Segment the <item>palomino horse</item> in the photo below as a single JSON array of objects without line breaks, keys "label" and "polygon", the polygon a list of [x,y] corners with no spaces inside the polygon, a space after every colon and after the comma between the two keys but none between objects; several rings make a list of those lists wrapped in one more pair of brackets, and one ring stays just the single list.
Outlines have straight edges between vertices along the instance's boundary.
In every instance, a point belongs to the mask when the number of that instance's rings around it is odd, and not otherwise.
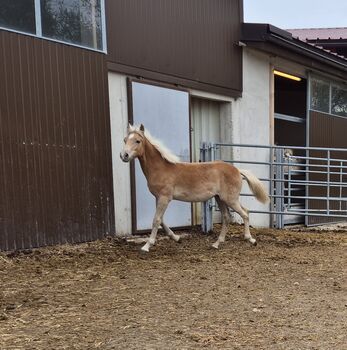
[{"label": "palomino horse", "polygon": [[143,172],[147,180],[149,190],[156,197],[156,210],[150,236],[146,244],[142,247],[143,251],[148,252],[151,246],[155,244],[158,229],[161,225],[169,236],[176,241],[180,239],[162,220],[169,203],[172,199],[188,202],[202,202],[215,197],[222,214],[222,228],[218,239],[212,246],[217,249],[220,243],[225,241],[227,226],[231,219],[228,206],[241,216],[244,222],[244,238],[255,245],[257,241],[250,235],[248,210],[240,204],[239,199],[242,183],[242,177],[246,179],[252,192],[260,202],[266,203],[269,199],[265,189],[260,181],[248,171],[239,169],[227,163],[220,161],[201,163],[187,163],[179,162],[178,158],[169,151],[159,142],[151,137],[142,124],[140,127],[129,126],[127,135],[124,140],[125,146],[119,157],[126,163],[138,157]]}]

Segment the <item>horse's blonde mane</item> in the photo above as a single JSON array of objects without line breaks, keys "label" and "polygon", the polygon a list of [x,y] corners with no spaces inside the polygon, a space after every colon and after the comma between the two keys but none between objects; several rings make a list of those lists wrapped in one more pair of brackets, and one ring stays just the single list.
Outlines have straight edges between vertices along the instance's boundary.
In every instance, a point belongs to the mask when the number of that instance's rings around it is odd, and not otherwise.
[{"label": "horse's blonde mane", "polygon": [[[153,137],[147,129],[145,129],[144,135],[146,139],[150,142],[161,155],[163,159],[164,159],[170,163],[175,164],[180,162],[179,157],[177,156],[171,151],[159,140]],[[133,126],[129,125],[129,131],[132,132],[136,131],[137,132],[141,133],[140,128],[139,126]]]}]

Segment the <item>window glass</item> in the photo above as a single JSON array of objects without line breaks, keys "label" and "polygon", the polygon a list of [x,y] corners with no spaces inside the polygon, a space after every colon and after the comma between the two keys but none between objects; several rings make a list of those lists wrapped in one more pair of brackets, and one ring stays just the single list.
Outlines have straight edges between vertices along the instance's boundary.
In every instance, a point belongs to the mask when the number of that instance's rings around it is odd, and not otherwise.
[{"label": "window glass", "polygon": [[101,6],[101,0],[41,0],[42,35],[51,38],[76,44],[102,50]]},{"label": "window glass", "polygon": [[347,89],[344,89],[337,86],[332,86],[332,104],[331,113],[334,114],[342,116],[347,117]]},{"label": "window glass", "polygon": [[36,33],[35,14],[35,7],[34,0],[0,0],[0,26],[6,28],[34,34]]},{"label": "window glass", "polygon": [[330,105],[329,97],[330,87],[329,83],[322,80],[312,79],[311,84],[311,109],[322,112],[329,113],[329,103]]}]

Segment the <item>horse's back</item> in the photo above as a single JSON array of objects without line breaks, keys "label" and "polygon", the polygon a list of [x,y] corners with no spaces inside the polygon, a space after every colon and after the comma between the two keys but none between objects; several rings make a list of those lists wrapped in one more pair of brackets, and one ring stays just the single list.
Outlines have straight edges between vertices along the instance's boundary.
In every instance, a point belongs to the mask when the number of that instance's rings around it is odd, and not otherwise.
[{"label": "horse's back", "polygon": [[193,182],[197,181],[202,182],[220,183],[221,184],[226,182],[232,185],[240,184],[242,182],[242,178],[240,173],[238,169],[234,166],[225,162],[221,161],[215,161],[213,162],[204,162],[200,163],[196,162],[192,163],[177,163],[177,173],[181,179],[183,178],[185,182]]}]

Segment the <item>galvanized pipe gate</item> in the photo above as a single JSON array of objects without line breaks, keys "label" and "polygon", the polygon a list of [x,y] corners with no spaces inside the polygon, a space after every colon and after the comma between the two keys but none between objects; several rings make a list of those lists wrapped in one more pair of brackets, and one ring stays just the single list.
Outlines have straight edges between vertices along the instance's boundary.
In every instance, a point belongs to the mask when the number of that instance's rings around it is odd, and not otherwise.
[{"label": "galvanized pipe gate", "polygon": [[[283,228],[285,224],[304,223],[308,225],[320,224],[341,221],[347,221],[347,149],[334,148],[254,145],[242,144],[208,143],[203,142],[200,149],[201,161],[207,161],[222,160],[229,163],[234,164],[238,167],[247,168],[257,174],[252,168],[257,167],[265,167],[267,176],[259,178],[269,189],[269,194],[271,201],[269,206],[263,210],[250,210],[250,213],[258,213],[270,215],[270,226],[277,228]],[[212,229],[212,216],[213,210],[218,210],[214,199],[202,203],[202,228],[205,233]],[[260,159],[256,156],[258,152],[264,154],[266,159]],[[251,196],[251,194],[241,193],[241,197]],[[225,154],[232,155],[226,157]],[[255,158],[250,156],[255,154]]]}]

